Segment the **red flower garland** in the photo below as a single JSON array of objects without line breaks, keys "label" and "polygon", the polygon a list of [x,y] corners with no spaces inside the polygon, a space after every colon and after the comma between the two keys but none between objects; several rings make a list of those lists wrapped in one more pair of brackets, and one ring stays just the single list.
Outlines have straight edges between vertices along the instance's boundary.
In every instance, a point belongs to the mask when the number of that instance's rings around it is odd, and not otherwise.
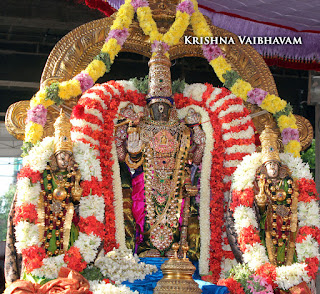
[{"label": "red flower garland", "polygon": [[241,284],[238,282],[233,278],[228,278],[226,279],[218,280],[217,285],[222,286],[226,286],[231,294],[245,294],[245,292]]},{"label": "red flower garland", "polygon": [[101,238],[103,241],[105,234],[104,227],[105,225],[101,222],[97,221],[96,217],[94,216],[90,216],[86,218],[84,218],[80,217],[80,220],[78,224],[80,231],[89,235],[92,233],[97,236]]},{"label": "red flower garland", "polygon": [[13,221],[15,225],[19,222],[23,220],[28,221],[31,223],[35,223],[36,224],[38,219],[37,214],[36,206],[30,203],[28,204],[24,204],[20,206],[15,206],[15,212]]},{"label": "red flower garland", "polygon": [[[245,109],[239,113],[232,113],[228,114],[222,118],[218,118],[217,113],[221,110],[226,110],[232,105],[238,104],[242,106],[242,100],[233,96],[224,101],[223,105],[213,112],[206,104],[214,89],[213,86],[208,84],[207,89],[203,94],[202,101],[196,101],[191,98],[185,97],[181,94],[175,94],[174,98],[177,109],[196,104],[208,112],[213,127],[214,143],[214,148],[212,160],[212,168],[210,176],[210,187],[212,195],[214,195],[210,201],[210,217],[211,227],[210,250],[210,261],[209,268],[213,274],[212,278],[217,281],[220,274],[222,257],[230,258],[233,257],[232,252],[222,251],[222,236],[224,205],[224,193],[229,187],[231,183],[223,183],[223,179],[226,174],[231,175],[236,167],[224,167],[225,154],[224,145],[222,138],[222,132],[227,133],[229,132],[221,130],[221,122],[229,123],[231,119],[244,117],[248,115],[248,111]],[[87,113],[82,117],[83,112],[80,108],[73,113],[73,118],[80,118],[92,123],[97,124],[102,127],[102,132],[98,136],[84,126],[83,130],[89,136],[99,140],[99,147],[95,146],[100,152],[100,159],[102,170],[103,184],[101,188],[105,199],[105,225],[106,234],[104,248],[107,252],[116,247],[115,232],[114,197],[112,184],[113,180],[112,168],[113,164],[111,151],[112,143],[114,140],[113,135],[114,121],[117,115],[120,102],[125,101],[141,106],[145,106],[145,95],[134,91],[128,90],[125,92],[122,86],[114,81],[111,81],[98,87],[104,87],[105,92],[98,88],[88,90],[99,96],[104,102],[107,109],[102,111],[103,121]],[[210,103],[211,106],[217,101],[232,93],[223,87],[220,94]],[[233,153],[225,155],[229,156],[228,160],[241,160],[246,153]],[[237,140],[237,144],[252,144],[255,138],[251,139]],[[251,124],[246,123],[239,127],[243,130],[247,129]],[[78,103],[86,106],[84,95]],[[92,185],[81,185],[87,191]],[[95,103],[88,99],[88,103],[94,108]],[[239,131],[234,127],[229,133]],[[114,88],[120,92],[120,95],[115,94]],[[83,142],[87,139],[79,139]],[[105,94],[106,91],[112,95]],[[75,128],[74,131],[81,131]],[[234,145],[231,141],[230,146]]]},{"label": "red flower garland", "polygon": [[23,249],[22,248],[23,261],[25,268],[26,272],[29,273],[33,271],[33,270],[42,266],[43,264],[43,260],[46,256],[45,249],[36,245],[34,245],[27,248]]},{"label": "red flower garland", "polygon": [[266,263],[262,265],[256,270],[255,274],[264,278],[272,287],[274,290],[277,286],[275,282],[274,282],[276,279],[276,268],[275,266],[270,264],[271,263]]},{"label": "red flower garland", "polygon": [[86,268],[87,264],[80,254],[79,248],[73,246],[65,253],[64,260],[66,264],[67,264],[69,268],[74,270],[78,272],[80,272],[84,270]]},{"label": "red flower garland", "polygon": [[260,237],[257,229],[256,229],[251,225],[248,227],[246,227],[242,229],[238,236],[238,242],[240,246],[240,248],[244,253],[246,250],[246,246],[247,244],[252,245],[255,243],[260,243]]},{"label": "red flower garland", "polygon": [[302,178],[297,181],[298,188],[299,192],[299,201],[305,202],[309,202],[312,200],[319,200],[319,196],[317,192],[316,187],[314,180]]},{"label": "red flower garland", "polygon": [[36,183],[41,180],[41,175],[39,171],[33,171],[31,167],[28,165],[26,165],[21,168],[19,174],[18,172],[17,179],[19,179],[25,177],[30,179],[31,183]]},{"label": "red flower garland", "polygon": [[318,267],[319,261],[317,257],[312,257],[314,258],[306,258],[305,263],[306,261],[307,266],[305,268],[308,272],[308,274],[314,281],[316,277],[318,272]]},{"label": "red flower garland", "polygon": [[252,207],[254,200],[254,193],[253,188],[247,188],[245,189],[240,191],[238,190],[233,190],[232,193],[232,202],[230,206],[230,211],[231,209],[234,213],[234,210],[237,206],[242,205],[248,207]]}]

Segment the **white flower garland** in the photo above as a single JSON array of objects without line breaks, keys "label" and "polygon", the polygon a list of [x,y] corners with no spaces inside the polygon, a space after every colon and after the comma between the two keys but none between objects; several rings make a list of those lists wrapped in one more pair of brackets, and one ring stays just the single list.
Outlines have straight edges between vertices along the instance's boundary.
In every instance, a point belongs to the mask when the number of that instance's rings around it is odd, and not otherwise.
[{"label": "white flower garland", "polygon": [[93,291],[94,294],[139,294],[139,292],[137,291],[131,291],[130,288],[127,287],[123,285],[117,285],[117,286],[110,284],[112,283],[107,283],[107,285],[104,281],[100,281],[96,280],[94,281],[89,281],[90,286],[90,290]]},{"label": "white flower garland", "polygon": [[103,275],[108,277],[117,284],[119,284],[124,281],[128,281],[132,283],[136,280],[141,280],[145,279],[146,275],[151,274],[157,271],[157,267],[155,265],[151,265],[140,262],[140,260],[136,254],[133,255],[131,250],[126,248],[127,249],[115,249],[109,252],[105,255],[97,258],[95,264],[100,270]]},{"label": "white flower garland", "polygon": [[[82,180],[90,180],[94,177],[101,181],[102,178],[101,173],[100,162],[97,158],[97,153],[87,144],[77,141],[74,145],[74,156],[81,172]],[[54,137],[47,137],[42,141],[31,149],[28,156],[24,157],[23,162],[24,166],[28,165],[33,171],[43,173],[51,156],[54,154]],[[24,220],[20,220],[15,227],[16,242],[16,246],[18,253],[32,245],[41,245],[38,227],[38,225]],[[32,184],[29,178],[21,177],[17,183],[17,207],[23,205],[32,204],[37,207],[41,191],[41,187],[39,182]],[[104,218],[104,201],[103,197],[96,195],[90,195],[80,199],[80,217],[86,218],[90,216],[96,216],[98,221],[103,222]],[[101,238],[92,234],[88,235],[80,232],[79,237],[73,245],[79,248],[80,253],[86,262],[92,262],[97,254],[97,250],[101,243]],[[47,257],[43,259],[43,265],[39,268],[35,269],[30,273],[33,275],[53,279],[58,277],[58,273],[61,267],[67,266],[63,259],[65,254],[53,257]]]},{"label": "white flower garland", "polygon": [[[307,264],[304,262],[306,258],[319,257],[318,251],[320,246],[315,239],[309,234],[301,243],[296,243],[296,252],[299,263],[295,263],[289,266],[280,266],[276,267],[277,276],[275,281],[281,289],[287,290],[303,281],[308,282],[312,279],[308,275],[306,268]],[[253,153],[252,155],[244,157],[242,162],[238,167],[234,174],[232,185],[232,190],[236,190],[240,191],[248,188],[252,188],[257,168],[262,164],[262,153]],[[320,222],[319,206],[315,200],[308,202],[298,202],[298,216],[299,226],[315,226],[319,228]],[[269,262],[265,247],[257,242],[252,245],[247,244],[245,253],[243,254],[244,262],[246,262],[251,270],[255,271],[263,264]],[[308,164],[303,163],[301,158],[296,158],[290,154],[280,154],[280,160],[290,168],[293,178],[298,179],[312,179]],[[240,205],[235,208],[234,212],[235,228],[238,234],[243,229],[251,225],[255,228],[259,228],[255,218],[255,213],[252,207],[246,207]]]}]

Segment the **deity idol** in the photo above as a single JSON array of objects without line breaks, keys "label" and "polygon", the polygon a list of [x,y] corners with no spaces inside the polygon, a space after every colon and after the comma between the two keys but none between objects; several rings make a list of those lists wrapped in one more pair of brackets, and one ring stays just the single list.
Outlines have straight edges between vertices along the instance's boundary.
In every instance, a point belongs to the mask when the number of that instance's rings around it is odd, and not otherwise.
[{"label": "deity idol", "polygon": [[[278,149],[277,135],[271,128],[267,126],[260,136],[262,151],[262,165],[257,169],[254,184],[254,206],[262,243],[266,247],[270,263],[275,266],[290,265],[297,261],[295,250],[295,243],[297,231],[297,223],[298,191],[290,171],[288,167],[281,162]],[[242,253],[239,249],[237,242],[237,235],[233,226],[233,218],[229,209],[227,219],[227,231],[229,240],[236,258],[238,262],[242,262]]]},{"label": "deity idol", "polygon": [[[198,207],[194,197],[198,192],[197,188],[196,171],[201,162],[205,143],[205,135],[200,125],[201,116],[190,108],[183,122],[179,120],[172,96],[170,66],[170,61],[163,53],[160,43],[155,54],[149,62],[149,89],[147,97],[147,104],[142,115],[134,112],[133,104],[130,104],[120,110],[121,118],[117,124],[116,137],[117,152],[122,171],[121,179],[125,178],[124,174],[129,167],[132,177],[132,199],[130,189],[123,189],[124,203],[124,214],[126,229],[126,244],[128,248],[136,249],[140,256],[170,256],[172,252],[171,247],[173,243],[178,242],[183,243],[188,242],[190,247],[189,257],[193,259],[199,259],[199,232]],[[123,182],[123,187],[129,187]],[[125,162],[128,167],[123,167]]]},{"label": "deity idol", "polygon": [[[79,203],[82,192],[80,185],[80,181],[81,175],[77,165],[74,160],[71,137],[70,133],[71,129],[71,124],[69,120],[62,111],[54,125],[55,130],[54,147],[54,152],[41,176],[40,182],[41,190],[39,200],[37,207],[37,223],[41,245],[44,249],[47,257],[56,256],[67,251],[70,245],[74,242],[78,235],[78,229],[73,222],[75,210]],[[20,258],[14,245],[16,243],[14,233],[14,216],[16,212],[16,202],[17,196],[16,194],[10,213],[8,221],[8,229],[5,268],[6,282],[10,283],[20,278],[23,273]]]},{"label": "deity idol", "polygon": [[297,216],[298,194],[295,184],[288,167],[282,164],[280,160],[277,145],[277,136],[268,126],[260,136],[262,147],[263,164],[257,171],[255,185],[255,200],[259,208],[260,218],[260,231],[265,241],[270,263],[277,266],[286,265],[292,265],[295,253],[295,242],[297,230]]}]

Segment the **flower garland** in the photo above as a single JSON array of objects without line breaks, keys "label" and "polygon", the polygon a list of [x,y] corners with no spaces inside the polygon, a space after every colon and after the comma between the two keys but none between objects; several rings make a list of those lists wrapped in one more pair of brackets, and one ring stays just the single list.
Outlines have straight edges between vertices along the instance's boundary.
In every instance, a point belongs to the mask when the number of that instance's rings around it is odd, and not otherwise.
[{"label": "flower garland", "polygon": [[124,248],[126,249],[115,249],[109,252],[105,255],[99,258],[95,261],[95,265],[100,268],[101,273],[105,276],[107,276],[118,285],[124,281],[128,281],[132,283],[136,280],[144,280],[146,276],[153,273],[157,271],[157,267],[154,265],[146,264],[140,261],[137,255],[133,255],[130,249]]},{"label": "flower garland", "polygon": [[[299,140],[299,135],[298,128],[296,124],[296,120],[292,113],[292,107],[286,101],[259,88],[254,88],[247,82],[242,79],[236,71],[232,70],[231,66],[227,61],[224,52],[220,49],[218,45],[212,44],[208,45],[202,45],[203,54],[213,68],[220,81],[234,94],[244,100],[257,105],[271,113],[272,113],[277,122],[283,141],[285,152],[293,154],[296,158],[300,156],[301,146]],[[195,34],[198,37],[211,37],[213,36],[209,26],[198,8],[196,0],[192,0],[195,11],[191,16],[191,24]]]},{"label": "flower garland", "polygon": [[[157,42],[162,42],[168,52],[169,46],[176,45],[184,33],[190,22],[197,37],[212,36],[212,33],[203,15],[198,9],[198,5],[196,0],[184,0],[177,7],[176,20],[166,34],[161,34],[158,30],[150,9],[146,0],[126,0],[124,4],[120,7],[101,51],[87,67],[86,69],[72,79],[61,83],[57,82],[43,88],[31,99],[30,104],[25,132],[25,139],[24,148],[27,149],[41,139],[43,132],[43,127],[46,122],[47,109],[50,105],[63,103],[63,101],[79,95],[93,86],[97,79],[109,71],[115,57],[121,49],[129,34],[128,30],[134,15],[134,11],[136,11],[140,25],[146,35],[149,36],[152,44],[153,52]],[[285,101],[274,95],[269,94],[265,91],[258,88],[254,88],[247,82],[241,79],[237,72],[233,71],[230,64],[226,60],[223,51],[216,45],[203,45],[202,47],[204,56],[206,57],[219,78],[231,92],[240,97],[244,100],[257,105],[273,114],[276,119],[282,135],[285,152],[293,154],[297,157],[300,156],[301,146],[299,140],[299,132],[293,115],[291,106]]]},{"label": "flower garland", "polygon": [[[200,187],[202,198],[200,198],[201,245],[200,272],[205,273],[212,272],[217,280],[222,269],[231,268],[227,260],[233,260],[231,249],[226,240],[222,236],[223,228],[219,231],[215,228],[210,228],[218,219],[223,227],[224,202],[225,192],[229,189],[231,182],[231,176],[244,155],[255,151],[253,125],[248,112],[244,107],[241,99],[236,97],[227,90],[216,88],[210,85],[186,85],[183,94],[175,94],[175,99],[179,117],[183,118],[186,114],[189,107],[193,107],[196,111],[200,113],[204,122],[202,126],[205,132],[207,144],[202,165],[202,174]],[[106,236],[107,244],[119,244],[120,248],[124,248],[125,242],[122,204],[122,190],[119,182],[120,177],[119,166],[113,138],[113,126],[120,108],[125,106],[125,102],[130,102],[134,104],[137,111],[141,111],[141,107],[145,105],[145,95],[138,93],[132,81],[122,81],[116,82],[112,81],[102,85],[97,85],[86,92],[80,99],[71,116],[72,127],[72,138],[89,144],[100,152],[100,157],[103,181],[106,181],[105,199],[106,204],[107,230]],[[210,191],[216,196],[210,200]],[[112,250],[109,245],[105,252]],[[210,262],[205,258],[210,255]],[[219,265],[223,263],[223,268]]]},{"label": "flower garland", "polygon": [[238,235],[238,239],[243,255],[244,260],[248,265],[250,269],[260,276],[272,278],[273,288],[278,287],[281,289],[287,290],[303,281],[308,282],[315,278],[318,269],[319,255],[318,253],[320,237],[319,239],[320,218],[319,209],[317,202],[317,195],[314,182],[308,165],[303,163],[301,159],[289,154],[280,154],[281,161],[288,166],[292,173],[293,178],[297,179],[297,185],[299,190],[298,215],[298,221],[299,229],[296,240],[296,250],[298,262],[288,266],[280,266],[276,267],[270,264],[265,247],[262,245],[258,231],[258,226],[252,206],[254,199],[253,185],[256,170],[262,163],[262,155],[259,153],[255,153],[250,156],[246,156],[241,163],[234,174],[234,180],[232,184],[232,201],[231,208],[234,212],[235,226]]},{"label": "flower garland", "polygon": [[[80,218],[79,225],[80,231],[78,239],[75,242],[64,254],[52,257],[46,256],[39,234],[38,225],[38,217],[37,210],[38,202],[41,196],[41,187],[40,183],[41,175],[54,152],[54,137],[47,137],[30,150],[29,155],[23,158],[23,166],[18,176],[17,189],[17,199],[14,218],[16,239],[17,241],[15,245],[18,253],[22,253],[26,273],[31,275],[48,279],[53,279],[58,277],[58,273],[61,267],[68,267],[77,271],[82,271],[88,264],[94,260],[103,237],[104,206],[104,202],[100,192],[100,188],[94,187],[100,185],[101,177],[101,172],[99,159],[97,159],[97,151],[91,149],[88,144],[77,142],[74,143],[74,156],[79,165],[83,181],[82,184],[89,187],[98,194],[90,194],[90,191],[84,192],[80,202]],[[98,230],[102,225],[102,230]]]}]

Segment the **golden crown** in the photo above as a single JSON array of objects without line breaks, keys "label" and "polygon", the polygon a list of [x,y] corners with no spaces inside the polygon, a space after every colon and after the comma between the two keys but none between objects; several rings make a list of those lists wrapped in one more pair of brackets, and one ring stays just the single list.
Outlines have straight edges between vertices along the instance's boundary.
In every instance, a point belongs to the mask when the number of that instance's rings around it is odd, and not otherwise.
[{"label": "golden crown", "polygon": [[261,132],[260,138],[262,150],[262,157],[263,163],[270,161],[280,161],[278,145],[278,135],[273,131],[271,127],[267,126],[266,126],[262,133]]},{"label": "golden crown", "polygon": [[55,140],[54,138],[55,146],[55,154],[64,151],[71,153],[72,153],[71,129],[71,125],[70,121],[66,115],[64,113],[62,109],[61,109],[59,117],[56,120],[54,124],[55,134]]},{"label": "golden crown", "polygon": [[173,101],[171,97],[172,97],[171,77],[170,66],[171,68],[171,63],[169,59],[164,53],[163,43],[159,42],[156,46],[155,53],[150,60],[148,64],[149,66],[149,87],[148,94],[146,97],[149,105],[156,102],[163,102],[167,103],[171,105]]}]

